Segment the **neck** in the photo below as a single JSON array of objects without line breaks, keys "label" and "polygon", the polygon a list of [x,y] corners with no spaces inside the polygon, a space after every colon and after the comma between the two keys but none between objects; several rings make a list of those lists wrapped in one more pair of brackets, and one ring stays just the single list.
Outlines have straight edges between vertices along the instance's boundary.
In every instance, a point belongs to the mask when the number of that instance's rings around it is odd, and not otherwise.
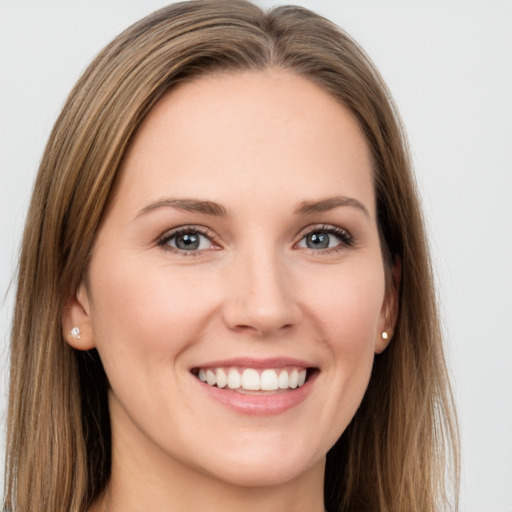
[{"label": "neck", "polygon": [[187,512],[191,510],[207,510],[211,512],[229,512],[243,510],[247,512],[323,512],[323,484],[325,460],[318,461],[304,471],[292,478],[274,482],[272,477],[262,484],[226,481],[175,459],[147,441],[142,433],[128,432],[114,424],[112,426],[112,467],[110,481],[103,495],[94,503],[88,512],[139,512],[149,510],[153,512]]},{"label": "neck", "polygon": [[102,497],[95,503],[89,512],[139,512],[145,510],[156,512],[172,511],[177,512],[184,512],[192,510],[207,510],[211,512],[228,512],[244,510],[244,512],[260,512],[264,510],[270,512],[323,512],[323,464],[319,467],[312,467],[311,471],[290,481],[275,485],[256,487],[244,487],[220,481],[207,475],[201,475],[181,468],[175,472],[170,472],[164,477],[155,473],[136,474],[132,470],[124,471],[114,464],[110,483]]},{"label": "neck", "polygon": [[154,512],[162,512],[171,510],[175,512],[187,512],[191,510],[207,510],[211,512],[231,512],[243,510],[247,512],[260,512],[264,510],[270,512],[324,512],[322,486],[323,482],[318,482],[321,485],[311,486],[311,482],[301,485],[302,479],[277,486],[246,488],[224,484],[204,478],[200,481],[187,479],[184,486],[182,478],[174,479],[163,486],[158,483],[143,480],[134,485],[132,481],[128,487],[118,476],[109,485],[104,495],[95,503],[89,512],[140,512],[148,509]]}]

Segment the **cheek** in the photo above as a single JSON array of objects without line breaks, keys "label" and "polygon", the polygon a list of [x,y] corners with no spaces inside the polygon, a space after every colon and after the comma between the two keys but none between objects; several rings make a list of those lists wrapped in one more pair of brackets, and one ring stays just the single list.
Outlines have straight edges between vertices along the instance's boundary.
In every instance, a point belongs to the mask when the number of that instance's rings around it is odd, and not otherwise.
[{"label": "cheek", "polygon": [[214,310],[215,293],[209,281],[187,272],[179,272],[159,264],[151,265],[139,263],[136,257],[129,259],[118,258],[121,263],[112,266],[104,265],[100,268],[91,267],[91,278],[95,284],[92,299],[95,337],[97,346],[106,366],[110,364],[131,364],[135,372],[143,366],[152,359],[157,359],[162,366],[166,364],[195,340]]},{"label": "cheek", "polygon": [[384,297],[384,273],[377,264],[364,272],[347,271],[341,273],[334,279],[328,293],[318,294],[311,303],[319,331],[319,339],[327,353],[330,360],[328,377],[332,392],[326,399],[332,407],[325,409],[331,411],[333,415],[327,422],[335,426],[334,438],[338,437],[348,424],[358,408],[366,390],[374,361],[375,345],[379,335],[378,327],[381,316]]},{"label": "cheek", "polygon": [[321,418],[329,433],[324,437],[329,441],[328,450],[348,427],[361,403],[368,387],[374,360],[378,321],[381,301],[380,294],[363,294],[351,292],[345,288],[340,290],[333,296],[329,307],[325,306],[326,316],[322,322],[324,342],[329,354],[330,362],[325,376],[330,390],[324,397],[324,407]]},{"label": "cheek", "polygon": [[311,297],[310,306],[325,331],[325,337],[333,347],[349,355],[357,352],[367,346],[373,347],[375,342],[383,307],[385,288],[384,272],[378,260],[375,265],[367,265],[362,270],[350,265],[333,274],[327,279],[317,279],[317,289],[324,290]]}]

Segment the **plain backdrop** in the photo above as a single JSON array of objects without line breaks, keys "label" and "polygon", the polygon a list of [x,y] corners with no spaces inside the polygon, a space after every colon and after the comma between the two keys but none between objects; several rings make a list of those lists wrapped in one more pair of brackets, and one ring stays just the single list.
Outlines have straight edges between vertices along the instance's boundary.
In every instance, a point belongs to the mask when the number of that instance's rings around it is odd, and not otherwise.
[{"label": "plain backdrop", "polygon": [[[512,0],[319,0],[296,2],[329,17],[357,39],[376,63],[394,95],[407,129],[430,234],[451,369],[460,416],[463,455],[462,512],[512,512],[512,30]],[[7,291],[14,272],[21,232],[33,180],[49,132],[69,90],[93,56],[121,30],[144,15],[168,3],[160,0],[0,0],[0,305],[0,416],[3,433],[5,421],[9,322],[12,311],[13,290]],[[262,0],[259,4],[267,7],[283,2]]]}]

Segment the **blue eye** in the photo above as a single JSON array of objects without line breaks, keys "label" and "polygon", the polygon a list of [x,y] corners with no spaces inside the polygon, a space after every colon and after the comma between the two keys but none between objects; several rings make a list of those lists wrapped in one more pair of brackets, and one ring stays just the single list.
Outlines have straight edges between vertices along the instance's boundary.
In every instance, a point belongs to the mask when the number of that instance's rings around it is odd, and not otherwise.
[{"label": "blue eye", "polygon": [[196,230],[187,228],[172,233],[168,235],[159,242],[159,245],[164,246],[169,246],[180,251],[194,251],[207,250],[213,248],[212,241],[204,234]]},{"label": "blue eye", "polygon": [[346,230],[332,226],[327,226],[322,228],[313,230],[308,233],[301,239],[296,247],[317,250],[333,249],[341,246],[346,247],[352,245],[353,241],[352,237]]}]

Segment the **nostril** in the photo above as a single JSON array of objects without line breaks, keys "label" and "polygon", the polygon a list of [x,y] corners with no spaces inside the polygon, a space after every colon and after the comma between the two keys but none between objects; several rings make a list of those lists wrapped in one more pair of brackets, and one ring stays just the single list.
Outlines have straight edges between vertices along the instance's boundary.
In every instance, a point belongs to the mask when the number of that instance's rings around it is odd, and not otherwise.
[{"label": "nostril", "polygon": [[288,331],[296,325],[301,317],[301,311],[296,301],[296,296],[293,292],[293,282],[287,275],[287,270],[281,263],[272,250],[260,250],[242,254],[233,265],[230,281],[233,285],[223,303],[223,314],[226,325],[232,329],[248,332],[253,331],[263,336],[282,330]]},{"label": "nostril", "polygon": [[223,318],[226,324],[230,329],[241,332],[253,333],[261,337],[267,336],[282,331],[288,332],[296,326],[300,317],[300,312],[295,304],[291,302],[284,304],[279,304],[275,303],[261,306],[254,303],[256,301],[248,299],[247,301],[236,301],[225,305]]},{"label": "nostril", "polygon": [[269,323],[255,322],[252,324],[254,325],[246,324],[235,325],[232,329],[241,333],[253,334],[258,337],[262,338],[274,335],[278,333],[284,332],[288,332],[295,327],[290,323],[283,325],[278,325]]}]

